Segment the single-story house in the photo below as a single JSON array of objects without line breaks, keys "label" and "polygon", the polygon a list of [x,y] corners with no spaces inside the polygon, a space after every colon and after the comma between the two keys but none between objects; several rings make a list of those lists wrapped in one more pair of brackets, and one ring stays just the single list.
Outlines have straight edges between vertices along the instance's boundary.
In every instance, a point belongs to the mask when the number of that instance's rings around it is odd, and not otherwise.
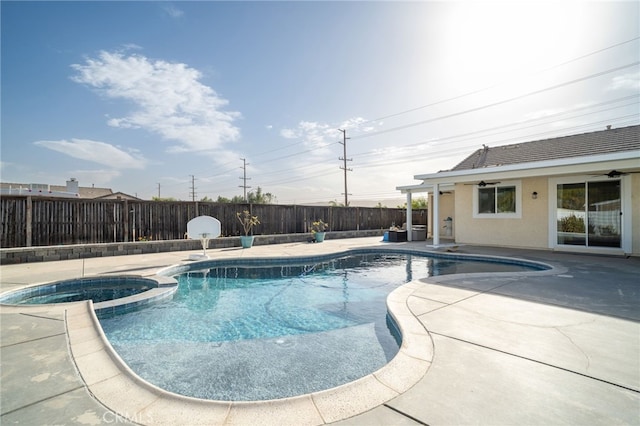
[{"label": "single-story house", "polygon": [[396,187],[407,196],[407,228],[411,229],[411,198],[414,193],[428,193],[429,209],[429,233],[435,246],[441,245],[441,239],[452,239],[457,244],[470,244],[613,254],[640,255],[640,126],[636,125],[587,133],[494,147],[485,146],[470,155],[451,170],[413,176],[420,184]]},{"label": "single-story house", "polygon": [[116,199],[139,200],[139,198],[120,192],[115,193],[109,188],[96,187],[93,185],[90,187],[84,187],[80,186],[78,180],[70,177],[65,186],[39,183],[16,183],[0,182],[0,195],[13,196],[21,196],[25,197],[32,196],[64,198],[93,199]]},{"label": "single-story house", "polygon": [[106,199],[113,200],[120,200],[139,201],[143,201],[143,200],[135,196],[118,191],[119,192],[116,192],[101,196],[93,198],[93,199],[98,200]]}]

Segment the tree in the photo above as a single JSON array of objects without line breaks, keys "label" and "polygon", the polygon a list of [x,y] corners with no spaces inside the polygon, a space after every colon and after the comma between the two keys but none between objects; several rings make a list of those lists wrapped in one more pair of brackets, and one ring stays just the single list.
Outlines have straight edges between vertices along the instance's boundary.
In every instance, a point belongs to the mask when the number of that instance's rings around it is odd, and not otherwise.
[{"label": "tree", "polygon": [[213,201],[210,197],[206,196],[204,197],[199,201],[204,202],[213,202]]},{"label": "tree", "polygon": [[[418,197],[412,199],[412,209],[427,209],[428,205],[428,200],[424,197]],[[402,205],[396,206],[399,208],[406,208],[407,206],[406,202]]]},{"label": "tree", "polygon": [[244,200],[242,196],[237,195],[230,199],[226,197],[218,196],[217,200],[214,202],[219,203],[225,203],[240,204],[244,203]]},{"label": "tree", "polygon": [[262,188],[258,186],[255,192],[252,191],[248,193],[247,197],[247,201],[252,204],[270,204],[274,203],[276,198],[273,194],[269,193],[263,193]]},{"label": "tree", "polygon": [[[270,193],[263,193],[262,188],[257,186],[256,192],[252,191],[247,194],[247,198],[246,202],[253,204],[272,204],[276,202],[276,196]],[[244,197],[237,195],[230,199],[225,197],[219,196],[216,201],[218,203],[224,203],[241,204],[245,203]]]},{"label": "tree", "polygon": [[152,201],[178,201],[176,198],[172,197],[161,197],[153,196],[152,199]]}]

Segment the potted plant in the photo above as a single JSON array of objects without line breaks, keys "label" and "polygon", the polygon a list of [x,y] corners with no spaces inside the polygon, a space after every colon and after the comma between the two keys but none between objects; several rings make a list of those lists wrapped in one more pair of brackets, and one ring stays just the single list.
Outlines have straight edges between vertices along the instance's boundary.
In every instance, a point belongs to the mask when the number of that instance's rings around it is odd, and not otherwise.
[{"label": "potted plant", "polygon": [[311,223],[311,231],[315,242],[323,242],[325,237],[326,231],[329,224],[324,222],[321,218]]},{"label": "potted plant", "polygon": [[257,216],[252,216],[248,210],[245,210],[241,213],[236,213],[238,219],[242,225],[245,235],[240,237],[241,241],[242,248],[250,248],[253,244],[254,236],[249,234],[252,230],[253,226],[260,224],[260,222]]}]

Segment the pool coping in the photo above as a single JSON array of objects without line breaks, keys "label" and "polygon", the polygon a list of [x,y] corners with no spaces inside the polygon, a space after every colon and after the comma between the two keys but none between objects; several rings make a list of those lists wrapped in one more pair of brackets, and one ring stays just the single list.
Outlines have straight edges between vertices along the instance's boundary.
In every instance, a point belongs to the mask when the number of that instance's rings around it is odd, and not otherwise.
[{"label": "pool coping", "polygon": [[[151,421],[155,424],[176,424],[188,417],[191,424],[249,424],[257,418],[264,424],[323,424],[341,420],[363,413],[380,405],[407,391],[425,376],[433,358],[433,342],[429,333],[411,310],[408,303],[410,296],[428,280],[410,282],[394,290],[387,298],[388,309],[402,333],[402,345],[397,355],[387,364],[375,372],[355,381],[334,388],[305,395],[268,401],[236,402],[206,400],[178,395],[152,385],[135,374],[112,348],[100,326],[91,301],[64,304],[66,334],[72,359],[83,381],[94,398],[124,418],[133,419],[140,423]],[[553,266],[539,262],[524,261],[544,265],[550,268],[542,271],[497,273],[503,276],[531,274],[559,273]],[[414,252],[421,255],[433,255],[437,253],[385,247],[378,249],[365,249],[366,252],[389,251],[400,253]],[[458,254],[438,254],[437,257],[458,258],[492,258],[499,260],[515,258]],[[327,258],[364,251],[359,248],[330,253]],[[244,258],[242,263],[249,261],[274,261],[272,257]],[[450,277],[495,275],[496,273],[457,274]],[[439,282],[448,276],[437,276]],[[315,261],[324,256],[311,256]],[[294,261],[304,261],[303,256]]]}]

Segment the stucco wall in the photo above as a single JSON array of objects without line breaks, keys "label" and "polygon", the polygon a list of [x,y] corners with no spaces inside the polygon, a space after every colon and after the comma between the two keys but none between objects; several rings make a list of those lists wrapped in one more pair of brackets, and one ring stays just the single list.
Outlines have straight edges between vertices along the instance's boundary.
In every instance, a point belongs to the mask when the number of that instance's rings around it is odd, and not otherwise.
[{"label": "stucco wall", "polygon": [[[433,231],[434,227],[438,229],[440,237],[445,238],[452,238],[455,234],[455,219],[453,220],[452,227],[452,235],[447,237],[444,227],[444,220],[448,217],[454,218],[455,214],[455,197],[453,193],[448,193],[444,192],[439,198],[439,223],[435,224],[433,219],[433,210],[428,208],[428,226],[427,230],[429,239],[433,237]],[[434,205],[432,192],[430,193],[428,199],[428,205],[432,206]]]},{"label": "stucco wall", "polygon": [[[477,187],[472,185],[456,185],[454,228],[456,242],[465,244],[497,245],[502,246],[540,248],[548,248],[548,195],[547,190],[548,184],[546,178],[532,178],[521,180],[522,196],[522,217],[517,219],[473,218],[473,192]],[[535,190],[538,194],[537,199],[532,199],[532,194]]]}]

